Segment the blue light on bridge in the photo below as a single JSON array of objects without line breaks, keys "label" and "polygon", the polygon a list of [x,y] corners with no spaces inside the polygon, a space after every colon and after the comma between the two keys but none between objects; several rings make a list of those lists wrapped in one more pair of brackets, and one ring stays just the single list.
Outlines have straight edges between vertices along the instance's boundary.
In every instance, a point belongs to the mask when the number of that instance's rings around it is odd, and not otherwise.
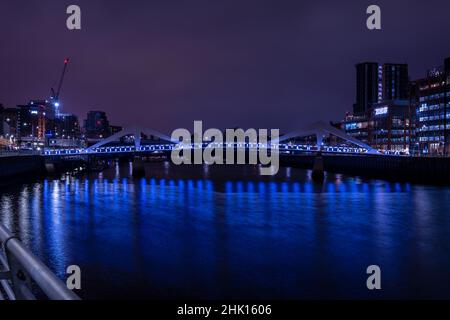
[{"label": "blue light on bridge", "polygon": [[[96,148],[62,149],[45,149],[43,154],[46,156],[56,156],[79,155],[104,154],[129,153],[142,153],[149,152],[151,153],[163,151],[171,151],[180,147],[171,143],[165,144],[141,146],[137,148],[134,146],[112,146]],[[304,152],[315,152],[320,151],[316,145],[292,144],[280,144],[277,148],[287,153]],[[367,154],[369,150],[362,148],[357,148],[337,146],[327,146],[325,145],[320,148],[323,152],[339,154],[337,153],[354,154]],[[269,146],[265,144],[241,144],[238,143],[234,144],[224,144],[228,148],[239,148],[254,149],[263,148],[265,149]],[[197,145],[193,144],[189,149],[212,147],[205,144]]]}]

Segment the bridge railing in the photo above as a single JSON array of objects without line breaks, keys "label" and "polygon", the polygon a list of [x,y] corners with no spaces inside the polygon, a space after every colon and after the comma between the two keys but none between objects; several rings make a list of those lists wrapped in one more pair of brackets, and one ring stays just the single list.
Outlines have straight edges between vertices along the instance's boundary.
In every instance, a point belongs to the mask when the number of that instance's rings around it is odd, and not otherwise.
[{"label": "bridge railing", "polygon": [[270,145],[258,143],[207,143],[180,145],[175,144],[143,145],[136,149],[136,147],[131,145],[121,146],[107,146],[91,149],[56,149],[58,150],[47,149],[43,152],[45,156],[66,156],[89,155],[95,155],[121,153],[137,153],[169,151],[176,149],[187,149],[210,148],[226,148],[249,149],[253,149],[257,150],[261,148],[267,148],[269,147],[277,149],[281,152],[316,152],[320,151],[328,153],[339,153],[362,154],[366,154],[369,150],[359,147],[329,146],[323,145],[320,150],[314,145],[299,144],[287,143]]},{"label": "bridge railing", "polygon": [[0,255],[0,300],[37,300],[32,288],[36,286],[51,300],[79,300],[80,298],[67,287],[51,270],[30,251],[4,226],[0,225],[0,242],[1,246]]},{"label": "bridge railing", "polygon": [[33,150],[4,150],[0,149],[0,157],[20,156],[41,155],[42,153],[41,151]]}]

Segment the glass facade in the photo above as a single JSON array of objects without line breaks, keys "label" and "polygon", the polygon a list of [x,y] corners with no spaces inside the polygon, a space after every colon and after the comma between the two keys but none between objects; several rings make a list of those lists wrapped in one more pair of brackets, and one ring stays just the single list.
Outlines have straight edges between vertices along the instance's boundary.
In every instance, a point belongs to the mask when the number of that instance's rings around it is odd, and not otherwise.
[{"label": "glass facade", "polygon": [[415,82],[416,89],[415,90],[416,95],[415,100],[416,116],[417,128],[416,132],[418,151],[423,154],[438,155],[448,154],[449,148],[449,142],[448,131],[450,128],[450,87],[445,71],[441,70],[434,70],[429,73],[427,78],[419,80]]}]

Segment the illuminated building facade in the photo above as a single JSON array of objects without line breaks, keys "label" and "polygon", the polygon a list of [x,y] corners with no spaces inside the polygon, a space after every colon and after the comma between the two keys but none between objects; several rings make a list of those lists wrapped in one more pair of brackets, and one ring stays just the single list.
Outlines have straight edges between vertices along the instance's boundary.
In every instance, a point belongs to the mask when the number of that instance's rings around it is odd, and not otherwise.
[{"label": "illuminated building facade", "polygon": [[402,100],[407,100],[409,92],[408,88],[409,84],[408,71],[408,64],[398,64],[386,63],[382,65],[375,62],[364,62],[356,65],[356,102],[353,107],[353,114],[356,116],[367,116],[374,105],[383,101]]},{"label": "illuminated building facade", "polygon": [[450,58],[446,58],[443,66],[430,71],[426,78],[414,81],[415,95],[414,94],[413,104],[416,110],[416,142],[418,150],[421,154],[441,155],[443,154],[448,155],[450,152],[450,143],[449,139],[450,119]]},{"label": "illuminated building facade", "polygon": [[77,139],[81,137],[81,132],[78,117],[72,114],[60,114],[57,119],[56,126],[57,127],[56,134],[57,137],[63,139]]},{"label": "illuminated building facade", "polygon": [[348,134],[361,141],[368,144],[371,144],[372,138],[372,131],[371,129],[372,125],[371,121],[368,117],[364,116],[347,115],[346,119],[342,122],[341,129],[344,130]]},{"label": "illuminated building facade", "polygon": [[19,122],[20,116],[19,109],[15,108],[0,107],[0,117],[1,121],[0,128],[0,136],[12,139],[16,139],[18,137],[19,127]]},{"label": "illuminated building facade", "polygon": [[408,100],[394,100],[392,101],[386,101],[373,106],[371,112],[370,123],[371,139],[369,143],[372,147],[381,150],[403,152],[408,153],[414,136],[413,115],[413,109],[412,111]]},{"label": "illuminated building facade", "polygon": [[359,63],[356,67],[357,74],[356,95],[356,102],[353,108],[353,115],[347,115],[345,119],[342,123],[342,128],[348,134],[370,145],[375,148],[386,151],[409,152],[410,147],[414,134],[414,112],[411,112],[409,97],[409,88],[408,65],[387,63],[382,65],[374,62]]},{"label": "illuminated building facade", "polygon": [[45,102],[37,101],[30,101],[29,105],[23,105],[19,106],[19,135],[22,140],[36,140],[43,141],[45,140],[46,124],[46,107]]}]

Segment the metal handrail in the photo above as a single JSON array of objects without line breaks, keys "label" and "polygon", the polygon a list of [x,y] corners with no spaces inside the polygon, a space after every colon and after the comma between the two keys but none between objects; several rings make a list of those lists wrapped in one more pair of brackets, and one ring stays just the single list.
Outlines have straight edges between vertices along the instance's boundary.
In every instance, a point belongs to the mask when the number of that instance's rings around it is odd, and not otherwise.
[{"label": "metal handrail", "polygon": [[33,150],[4,150],[0,149],[0,157],[5,157],[20,156],[24,156],[41,155],[42,153],[41,151]]},{"label": "metal handrail", "polygon": [[[35,297],[31,289],[31,280],[37,285],[49,299],[56,300],[80,300],[80,298],[73,292],[41,261],[30,251],[5,227],[0,224],[0,242],[1,246],[0,255],[0,286],[2,286],[6,294],[10,300],[33,300]],[[0,298],[2,297],[0,291]]]}]

